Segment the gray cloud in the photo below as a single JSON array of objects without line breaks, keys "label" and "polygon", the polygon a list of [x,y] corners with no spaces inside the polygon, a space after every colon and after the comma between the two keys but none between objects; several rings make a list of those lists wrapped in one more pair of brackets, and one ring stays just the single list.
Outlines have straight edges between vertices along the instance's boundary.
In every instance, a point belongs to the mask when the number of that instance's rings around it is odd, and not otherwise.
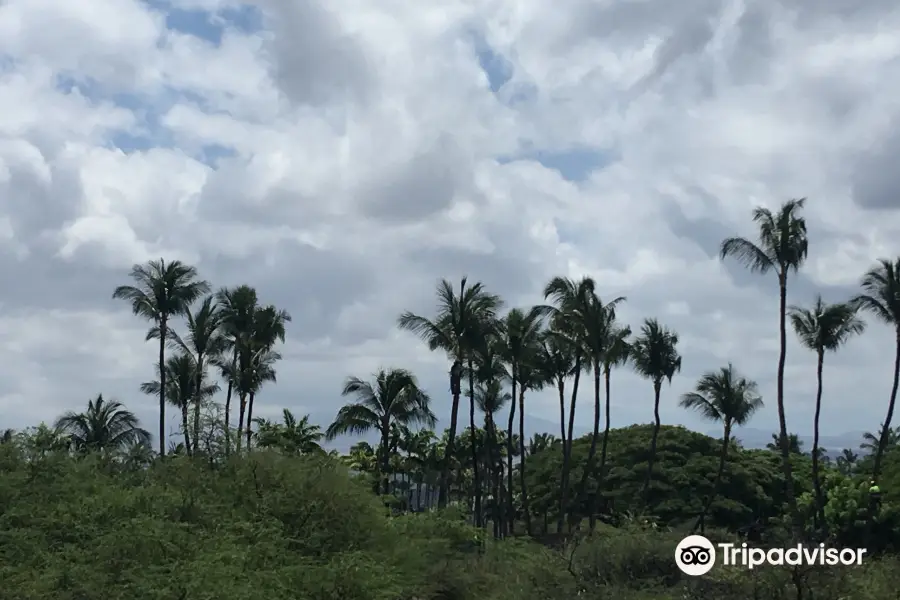
[{"label": "gray cloud", "polygon": [[[879,23],[897,19],[897,9],[885,3],[779,3],[657,2],[577,3],[570,15],[539,3],[513,15],[503,4],[437,2],[384,8],[362,3],[349,13],[313,0],[268,5],[264,32],[237,32],[219,47],[129,42],[117,33],[143,9],[137,2],[99,22],[67,2],[72,18],[49,21],[19,0],[2,9],[29,26],[48,28],[38,45],[0,38],[0,58],[28,66],[2,82],[5,124],[0,124],[0,404],[6,427],[50,419],[99,392],[122,399],[152,424],[156,405],[137,390],[153,374],[154,347],[142,340],[147,326],[109,296],[135,261],[162,256],[192,261],[215,287],[245,283],[256,286],[262,298],[293,313],[277,383],[260,393],[259,413],[276,415],[282,405],[327,420],[337,409],[342,378],[390,366],[411,367],[434,397],[438,414],[448,411],[446,360],[394,326],[403,309],[431,316],[437,278],[480,280],[514,306],[541,302],[540,290],[552,275],[595,276],[602,296],[627,295],[620,317],[636,329],[651,315],[680,332],[685,371],[663,392],[663,419],[705,430],[711,427],[677,407],[677,399],[702,373],[730,362],[758,382],[768,405],[752,425],[773,431],[777,341],[777,285],[715,255],[724,236],[752,235],[751,208],[808,193],[811,261],[791,282],[790,302],[807,303],[819,292],[832,302],[851,295],[859,275],[879,256],[896,254],[898,182],[888,158],[898,152],[896,86],[896,42]],[[826,433],[871,429],[884,417],[893,351],[890,328],[873,323],[869,332],[826,360]],[[114,132],[129,129],[141,107],[113,107],[114,98],[83,98],[55,88],[55,73],[70,71],[75,55],[87,57],[99,91],[139,84],[137,99],[189,88],[194,96],[178,99],[154,139],[172,139],[177,147],[110,152]],[[475,26],[511,64],[518,85],[534,86],[528,100],[505,106],[488,90],[464,32]],[[530,143],[529,156],[567,148],[615,148],[618,160],[574,182],[536,161],[495,162],[494,152],[513,157]],[[816,358],[789,335],[787,406],[790,429],[810,431]],[[652,418],[652,386],[626,368],[613,373],[613,425]],[[527,398],[528,414],[553,421],[557,410],[552,390]],[[211,168],[180,152],[214,144],[234,153]],[[582,399],[579,418],[589,424],[591,402]],[[849,42],[834,34],[839,26],[856,36]],[[150,19],[141,40],[157,39]],[[625,94],[647,72],[639,94]]]}]

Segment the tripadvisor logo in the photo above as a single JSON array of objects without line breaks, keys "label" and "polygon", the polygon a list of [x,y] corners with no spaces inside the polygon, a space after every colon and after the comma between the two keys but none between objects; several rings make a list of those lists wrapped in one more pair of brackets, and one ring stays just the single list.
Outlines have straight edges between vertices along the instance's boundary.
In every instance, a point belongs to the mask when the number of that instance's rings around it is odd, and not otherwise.
[{"label": "tripadvisor logo", "polygon": [[849,565],[860,565],[866,549],[841,549],[829,548],[822,544],[812,547],[806,547],[801,544],[788,548],[776,548],[766,549],[750,547],[746,544],[722,543],[715,545],[704,536],[692,535],[681,540],[675,550],[675,563],[682,572],[690,576],[698,576],[706,574],[715,566],[717,559],[717,546],[721,553],[721,564],[728,566],[738,566],[750,569],[766,564],[773,565],[820,565],[824,566]]}]

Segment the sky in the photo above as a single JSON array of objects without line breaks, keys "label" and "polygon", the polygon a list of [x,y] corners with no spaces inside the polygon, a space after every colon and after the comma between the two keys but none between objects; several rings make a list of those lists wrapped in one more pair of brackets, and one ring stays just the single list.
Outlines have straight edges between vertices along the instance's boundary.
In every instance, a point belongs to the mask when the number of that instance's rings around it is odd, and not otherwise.
[{"label": "sky", "polygon": [[[627,297],[618,316],[635,329],[649,316],[678,332],[684,368],[662,392],[661,420],[705,431],[715,427],[676,405],[702,374],[728,364],[757,382],[766,405],[750,425],[775,431],[775,380],[778,352],[777,281],[717,259],[718,244],[729,235],[753,236],[752,209],[806,196],[810,259],[790,284],[789,302],[808,306],[819,292],[828,302],[848,299],[877,258],[900,255],[900,92],[900,6],[884,0],[619,1],[381,0],[263,0],[249,5],[232,0],[4,0],[0,7],[0,427],[25,427],[81,407],[98,394],[121,400],[155,432],[156,399],[140,394],[139,385],[154,378],[156,347],[143,339],[148,326],[110,295],[134,264],[161,257],[192,263],[215,288],[245,283],[293,315],[277,379],[257,396],[256,414],[276,417],[284,406],[326,424],[342,403],[340,388],[347,375],[366,377],[383,366],[414,370],[445,422],[449,407],[446,358],[395,327],[401,311],[433,316],[437,280],[479,280],[513,307],[542,303],[541,289],[552,276],[594,277],[601,298]],[[892,330],[872,320],[867,333],[826,358],[822,432],[875,430],[887,410],[894,355]],[[788,428],[802,434],[812,430],[816,358],[789,334],[785,386]],[[612,373],[612,426],[653,420],[652,385],[625,367]],[[552,390],[526,397],[528,415],[553,429],[558,409]],[[591,426],[590,387],[581,394],[580,428]]]}]

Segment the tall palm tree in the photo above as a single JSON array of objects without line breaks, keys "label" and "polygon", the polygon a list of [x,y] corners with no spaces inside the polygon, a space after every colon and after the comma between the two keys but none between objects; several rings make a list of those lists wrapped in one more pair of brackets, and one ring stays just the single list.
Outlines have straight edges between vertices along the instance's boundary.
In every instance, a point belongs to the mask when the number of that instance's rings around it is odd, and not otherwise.
[{"label": "tall palm tree", "polygon": [[590,364],[586,360],[587,354],[584,343],[584,320],[596,288],[594,280],[588,276],[578,280],[562,277],[554,277],[544,288],[544,298],[554,303],[546,309],[550,317],[550,328],[555,337],[565,339],[566,343],[573,354],[573,384],[569,409],[568,429],[564,436],[564,451],[560,487],[560,505],[556,532],[562,533],[566,513],[568,509],[568,494],[576,403],[581,373]]},{"label": "tall palm tree", "polygon": [[330,441],[343,434],[361,435],[373,429],[381,434],[378,455],[385,494],[389,493],[388,479],[390,452],[390,438],[393,425],[398,424],[407,426],[422,425],[433,427],[437,420],[429,408],[430,400],[427,394],[419,388],[417,380],[413,374],[403,369],[379,370],[371,384],[353,376],[348,378],[342,391],[343,396],[355,396],[357,401],[344,406],[339,410],[333,423],[326,429],[325,438]]},{"label": "tall palm tree", "polygon": [[238,367],[235,375],[235,388],[238,394],[239,402],[239,419],[238,434],[236,442],[236,450],[240,453],[242,445],[242,437],[240,433],[243,429],[245,412],[248,406],[248,399],[253,398],[266,382],[277,382],[274,364],[282,358],[280,354],[263,346],[257,346],[251,343],[249,346],[243,347],[239,353]]},{"label": "tall palm tree", "polygon": [[138,418],[121,403],[117,401],[105,401],[101,393],[97,398],[88,402],[87,410],[80,412],[68,411],[56,420],[55,429],[66,434],[74,448],[79,451],[115,451],[122,450],[133,444],[151,444],[151,435],[147,431],[141,428]]},{"label": "tall palm tree", "polygon": [[632,346],[632,362],[637,372],[652,382],[654,393],[654,425],[648,462],[648,467],[643,489],[644,502],[648,502],[649,488],[656,455],[658,436],[661,425],[659,411],[661,389],[663,381],[671,382],[674,374],[680,371],[682,359],[676,348],[679,340],[678,334],[660,325],[656,319],[646,319],[642,327],[641,333]]},{"label": "tall palm tree", "polygon": [[[186,318],[187,332],[183,338],[173,331],[169,331],[176,345],[183,351],[191,354],[195,363],[193,430],[194,452],[199,452],[200,430],[200,411],[203,398],[210,397],[204,392],[213,389],[204,384],[207,364],[210,360],[214,361],[220,358],[227,348],[227,341],[222,332],[222,316],[214,296],[207,296],[194,311],[189,311]],[[213,393],[218,392],[218,385],[215,384]]]},{"label": "tall palm tree", "polygon": [[[256,311],[253,321],[253,330],[251,335],[241,351],[257,357],[266,354],[271,358],[280,359],[280,355],[272,351],[277,342],[284,342],[286,334],[286,323],[291,322],[292,318],[287,311],[278,309],[271,304]],[[274,368],[270,372],[266,372],[266,377],[260,377],[255,385],[248,395],[247,412],[247,449],[250,449],[252,434],[251,425],[254,399],[264,381],[275,381]],[[271,379],[267,378],[271,373]]]},{"label": "tall palm tree", "polygon": [[[225,339],[225,350],[222,357],[218,357],[214,360],[227,384],[226,398],[224,410],[225,456],[229,455],[231,446],[230,416],[231,412],[231,400],[238,374],[238,359],[241,348],[245,347],[254,330],[254,322],[258,307],[258,299],[256,290],[248,285],[243,285],[232,288],[222,288],[216,294],[217,305],[221,319],[222,332]],[[240,425],[238,429],[238,438],[242,432]]]},{"label": "tall palm tree", "polygon": [[[562,464],[566,463],[567,452],[565,386],[566,380],[575,374],[575,354],[571,340],[557,330],[551,328],[543,333],[541,344],[541,348],[538,358],[538,366],[542,371],[547,382],[554,382],[557,390],[559,406],[561,451],[562,455]],[[558,533],[561,533],[564,519],[562,507],[566,504],[566,498],[561,488],[560,493],[560,513],[557,525]]]},{"label": "tall palm tree", "polygon": [[443,350],[452,362],[450,373],[450,389],[452,397],[451,419],[439,489],[439,506],[446,507],[450,467],[454,453],[463,367],[483,333],[484,325],[496,321],[498,312],[502,307],[502,301],[499,296],[489,293],[481,282],[469,285],[467,277],[461,277],[458,295],[449,281],[443,278],[437,285],[438,310],[433,320],[407,312],[400,315],[397,325],[402,329],[413,333],[425,341],[431,351]]},{"label": "tall palm tree", "polygon": [[816,499],[816,519],[818,523],[825,524],[824,505],[824,497],[821,487],[819,468],[819,440],[821,405],[823,386],[822,379],[825,351],[834,352],[854,335],[863,334],[866,325],[857,315],[856,307],[848,303],[826,304],[819,295],[812,308],[789,307],[789,314],[792,325],[802,344],[811,350],[815,351],[817,356],[817,385],[812,456],[812,464],[814,491]]},{"label": "tall palm tree", "polygon": [[485,416],[485,426],[488,442],[489,469],[486,475],[491,484],[493,501],[491,505],[494,527],[494,536],[499,538],[503,530],[503,518],[501,508],[502,500],[500,496],[500,473],[502,461],[498,444],[498,437],[494,417],[512,397],[508,392],[504,392],[499,378],[491,378],[477,385],[475,391],[475,403]]},{"label": "tall palm tree", "polygon": [[698,411],[704,418],[721,423],[724,429],[723,441],[717,470],[712,491],[703,504],[701,512],[693,529],[694,532],[699,528],[703,531],[705,518],[718,491],[724,470],[733,427],[745,425],[756,411],[763,407],[763,402],[758,393],[758,388],[755,382],[739,375],[730,363],[726,367],[704,374],[697,383],[695,391],[682,395],[679,404],[684,408]]},{"label": "tall palm tree", "polygon": [[200,404],[218,391],[218,386],[214,384],[204,386],[198,393],[196,389],[196,376],[197,366],[192,355],[186,352],[182,352],[173,356],[168,357],[162,373],[158,372],[158,379],[150,382],[141,383],[140,389],[145,394],[159,397],[163,380],[167,388],[165,394],[167,401],[180,410],[185,451],[188,455],[192,454],[191,440],[188,413],[188,409],[191,404]]},{"label": "tall palm tree", "polygon": [[592,293],[589,297],[589,302],[583,315],[584,348],[593,376],[594,404],[594,413],[592,435],[587,459],[578,488],[580,497],[579,504],[583,504],[587,496],[587,485],[588,477],[593,473],[600,430],[601,400],[601,376],[611,332],[615,329],[616,311],[616,306],[625,301],[625,297],[619,297],[604,305],[598,295]]},{"label": "tall palm tree", "polygon": [[602,495],[602,488],[608,452],[608,442],[611,426],[611,372],[614,367],[623,365],[630,359],[631,345],[629,341],[632,332],[630,326],[618,326],[612,325],[607,332],[608,338],[605,344],[605,350],[603,356],[603,366],[605,393],[605,424],[601,448],[601,455],[598,473],[597,491],[594,498],[594,505],[591,511],[590,525],[592,532],[596,522],[594,516],[599,512]]},{"label": "tall palm tree", "polygon": [[779,290],[779,324],[780,348],[776,382],[777,386],[776,398],[778,408],[780,433],[782,440],[782,465],[785,481],[786,495],[791,513],[795,536],[799,534],[802,526],[795,496],[791,461],[787,441],[787,429],[784,404],[784,375],[787,341],[786,328],[788,275],[792,271],[796,273],[805,261],[808,253],[808,240],[805,218],[798,216],[805,203],[805,199],[793,199],[783,204],[775,214],[763,207],[757,207],[753,213],[753,220],[758,228],[758,244],[741,237],[728,238],[721,243],[720,258],[732,257],[742,263],[752,272],[763,274],[773,272],[778,276]]},{"label": "tall palm tree", "polygon": [[895,328],[895,356],[892,385],[887,414],[881,432],[881,436],[875,454],[873,470],[873,478],[877,478],[880,472],[881,462],[888,445],[888,438],[892,421],[900,380],[900,257],[892,261],[885,259],[879,259],[878,264],[867,272],[862,278],[861,285],[863,293],[854,297],[850,302],[856,307],[872,314],[879,320]]},{"label": "tall palm tree", "polygon": [[[527,311],[517,308],[511,309],[503,320],[500,339],[501,353],[509,368],[509,378],[511,382],[511,399],[507,427],[507,490],[506,498],[507,514],[514,515],[513,457],[515,453],[513,448],[514,428],[520,377],[519,373],[523,364],[534,361],[539,350],[542,336],[543,316],[548,312],[541,307],[533,307]],[[513,526],[512,519],[508,525]]]},{"label": "tall palm tree", "polygon": [[149,262],[145,265],[135,264],[129,274],[135,285],[118,286],[111,295],[115,299],[124,299],[130,303],[133,313],[154,323],[154,327],[149,331],[146,340],[159,339],[158,368],[162,378],[162,384],[159,390],[159,440],[160,456],[164,456],[166,448],[165,415],[166,394],[165,371],[165,351],[169,329],[169,322],[172,317],[186,314],[194,301],[209,291],[209,283],[198,279],[197,269],[176,260],[168,262],[161,258]]},{"label": "tall palm tree", "polygon": [[[518,399],[519,407],[519,419],[518,444],[520,488],[524,518],[526,527],[526,533],[530,536],[532,532],[532,526],[527,485],[526,470],[527,455],[525,446],[526,440],[524,421],[525,394],[529,391],[540,391],[548,382],[545,373],[536,362],[530,358],[519,365],[519,395]],[[536,358],[536,352],[530,356]]]},{"label": "tall palm tree", "polygon": [[[503,460],[499,449],[489,446],[497,442],[495,414],[507,401],[500,390],[502,382],[511,379],[511,370],[507,369],[504,358],[508,356],[508,334],[505,323],[498,323],[493,335],[486,335],[475,348],[473,355],[474,360],[473,364],[475,379],[481,384],[482,390],[475,389],[475,404],[485,414],[490,426],[485,428],[486,438],[488,444],[487,453],[490,463],[495,458]],[[500,488],[498,483],[494,496],[494,507],[495,513],[503,500],[498,496]],[[492,476],[499,475],[494,464],[494,471],[487,474],[489,482],[493,483]],[[473,463],[477,455],[477,447],[473,445]],[[484,410],[489,407],[492,411],[489,416]],[[509,505],[507,512],[512,515]],[[510,484],[512,480],[511,474],[509,480]],[[483,408],[479,403],[485,404]]]}]

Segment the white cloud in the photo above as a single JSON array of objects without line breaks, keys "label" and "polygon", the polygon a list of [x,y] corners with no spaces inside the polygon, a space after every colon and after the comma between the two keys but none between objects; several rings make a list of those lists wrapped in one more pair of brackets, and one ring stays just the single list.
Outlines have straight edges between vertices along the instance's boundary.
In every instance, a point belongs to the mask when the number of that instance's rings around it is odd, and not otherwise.
[{"label": "white cloud", "polygon": [[[261,414],[284,405],[323,414],[335,411],[342,378],[390,365],[413,367],[442,404],[448,365],[393,325],[403,309],[430,312],[436,279],[479,278],[515,306],[539,302],[542,285],[553,275],[593,275],[604,297],[628,296],[622,315],[636,330],[644,317],[655,316],[681,333],[685,370],[664,394],[664,419],[707,428],[674,405],[701,373],[730,362],[757,381],[772,406],[777,350],[775,280],[750,275],[714,256],[723,236],[752,235],[751,208],[809,195],[810,262],[791,288],[791,302],[808,302],[820,288],[831,301],[846,296],[876,257],[900,254],[900,180],[891,164],[898,147],[900,51],[900,12],[890,4],[742,2],[571,2],[567,11],[541,1],[445,0],[432,3],[298,0],[260,3],[262,32],[233,21],[238,2],[211,0],[170,1],[172,9],[217,11],[224,28],[221,44],[166,27],[166,14],[131,0],[86,3],[9,0],[0,7],[0,262],[0,401],[6,426],[19,426],[82,404],[92,394],[118,395],[150,420],[154,402],[139,395],[137,385],[152,374],[153,347],[143,342],[142,324],[109,296],[134,262],[161,255],[193,262],[217,286],[247,282],[295,315],[277,386],[263,391]],[[827,360],[826,429],[833,433],[878,426],[890,388],[891,332],[875,324],[870,332]],[[788,426],[801,432],[810,430],[815,357],[790,338]],[[614,424],[650,420],[651,386],[625,370],[614,375]],[[478,60],[481,40],[506,62],[508,80],[496,94]],[[554,401],[549,391],[530,400],[530,413],[554,420]],[[569,182],[560,173],[578,161],[598,162],[587,178]],[[774,405],[756,418],[758,427],[775,429]]]}]

